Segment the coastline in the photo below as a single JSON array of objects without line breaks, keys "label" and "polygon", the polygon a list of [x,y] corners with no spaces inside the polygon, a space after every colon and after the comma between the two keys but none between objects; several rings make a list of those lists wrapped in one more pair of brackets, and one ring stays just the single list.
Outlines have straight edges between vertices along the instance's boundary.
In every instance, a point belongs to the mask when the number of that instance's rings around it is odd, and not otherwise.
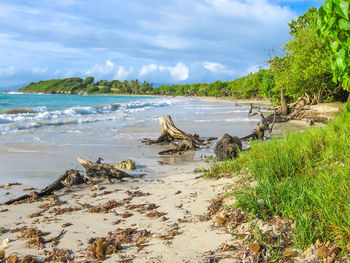
[{"label": "coastline", "polygon": [[[32,238],[19,238],[20,232],[11,232],[22,227],[35,228],[50,233],[42,239],[47,240],[60,234],[63,229],[65,231],[55,248],[72,250],[75,260],[88,260],[89,246],[88,241],[92,238],[105,238],[114,233],[119,229],[135,228],[137,230],[146,230],[150,232],[142,243],[122,244],[122,248],[119,252],[108,257],[106,262],[114,262],[132,258],[133,262],[205,262],[213,251],[231,252],[221,247],[229,248],[236,247],[236,255],[250,248],[239,243],[239,239],[214,226],[220,226],[217,218],[211,218],[207,221],[202,219],[208,214],[208,207],[212,204],[211,200],[226,192],[228,187],[239,183],[240,177],[211,180],[201,178],[199,174],[194,173],[195,168],[208,165],[203,161],[191,162],[181,162],[174,165],[158,165],[160,168],[143,178],[136,178],[124,183],[111,184],[104,182],[98,185],[106,188],[89,185],[84,188],[78,187],[72,188],[72,192],[57,192],[54,199],[43,200],[29,204],[23,204],[7,206],[0,205],[0,213],[3,219],[1,223],[0,241],[10,239],[8,246],[5,250],[6,256],[16,253],[20,256],[32,254],[42,258],[48,257],[42,250],[52,251],[49,243],[27,246],[27,242],[31,242]],[[98,208],[112,200],[123,203],[102,213],[91,213],[85,203]],[[251,100],[237,100],[221,98],[194,97],[194,98],[218,102],[229,101],[250,104]],[[193,127],[193,123],[187,123],[186,132],[189,127]],[[253,103],[260,104],[255,99]],[[323,111],[322,107],[317,111]],[[185,123],[181,123],[181,129]]]}]

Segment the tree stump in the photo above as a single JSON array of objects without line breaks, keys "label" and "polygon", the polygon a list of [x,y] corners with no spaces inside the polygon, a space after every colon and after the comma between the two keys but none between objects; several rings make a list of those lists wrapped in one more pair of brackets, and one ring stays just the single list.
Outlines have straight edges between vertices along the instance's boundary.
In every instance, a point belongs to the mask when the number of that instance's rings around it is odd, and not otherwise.
[{"label": "tree stump", "polygon": [[220,140],[215,144],[214,151],[218,160],[222,160],[230,158],[234,158],[238,156],[238,152],[242,150],[242,143],[240,139],[236,136],[230,136],[228,133],[224,134],[221,140]]},{"label": "tree stump", "polygon": [[206,146],[210,145],[211,141],[217,139],[217,137],[211,137],[207,139],[201,139],[199,135],[195,134],[195,135],[190,134],[183,131],[176,127],[170,115],[165,116],[158,117],[161,130],[161,135],[155,140],[145,138],[141,141],[149,145],[152,144],[174,144],[177,148],[159,152],[160,155],[169,154],[174,154],[178,153],[180,154],[186,151],[194,150],[202,146]]},{"label": "tree stump", "polygon": [[94,177],[98,178],[102,177],[108,179],[109,182],[112,183],[112,179],[116,179],[120,181],[122,181],[123,178],[128,177],[133,177],[127,173],[123,171],[119,170],[111,165],[106,163],[99,163],[95,162],[87,161],[80,157],[77,158],[77,159],[81,165],[85,168],[87,177]]}]

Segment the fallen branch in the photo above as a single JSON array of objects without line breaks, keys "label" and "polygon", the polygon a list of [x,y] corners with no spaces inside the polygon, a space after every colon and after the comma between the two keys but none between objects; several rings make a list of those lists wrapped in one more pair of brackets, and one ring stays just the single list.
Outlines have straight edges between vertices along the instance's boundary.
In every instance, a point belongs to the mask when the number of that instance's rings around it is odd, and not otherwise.
[{"label": "fallen branch", "polygon": [[[77,185],[86,182],[77,170],[67,170],[64,174],[60,175],[53,183],[43,189],[39,192],[34,191],[29,194],[24,195],[10,200],[2,204],[7,205],[8,205],[12,204],[16,202],[23,201],[29,199],[35,199],[50,195],[51,194],[55,191],[61,190],[67,186],[65,182],[66,180],[71,182],[73,183],[68,183],[68,185],[73,185],[73,184]],[[72,178],[80,178],[79,180]]]}]

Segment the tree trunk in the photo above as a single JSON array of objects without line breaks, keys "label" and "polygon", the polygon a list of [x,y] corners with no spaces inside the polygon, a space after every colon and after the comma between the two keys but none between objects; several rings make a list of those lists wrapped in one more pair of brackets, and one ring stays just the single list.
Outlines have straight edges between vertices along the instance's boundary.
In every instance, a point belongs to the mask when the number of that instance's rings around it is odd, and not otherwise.
[{"label": "tree trunk", "polygon": [[160,155],[169,154],[181,153],[185,151],[191,150],[195,150],[201,146],[206,146],[210,144],[212,140],[218,139],[215,137],[211,137],[207,139],[201,139],[199,135],[196,134],[194,135],[187,133],[177,128],[172,120],[171,116],[167,115],[168,116],[162,116],[158,118],[161,129],[161,134],[158,139],[154,140],[149,139],[145,138],[141,141],[147,144],[156,144],[154,143],[163,144],[171,144],[169,143],[176,144],[177,148],[159,152]]},{"label": "tree trunk", "polygon": [[71,185],[75,184],[77,185],[86,182],[86,180],[80,175],[79,171],[75,170],[67,170],[64,174],[60,175],[53,183],[43,189],[39,192],[35,192],[35,191],[29,194],[24,195],[8,201],[3,204],[8,205],[15,203],[16,202],[23,201],[29,199],[34,199],[50,195],[51,194],[55,191],[61,190],[62,189],[66,187],[65,181],[69,181],[68,184]]},{"label": "tree trunk", "polygon": [[110,180],[113,179],[121,180],[126,177],[133,177],[127,173],[120,170],[106,163],[100,163],[88,161],[85,160],[80,157],[76,158],[82,166],[86,169],[86,175],[89,177],[102,177],[106,178],[109,182],[113,182]]},{"label": "tree trunk", "polygon": [[283,84],[281,88],[281,115],[283,116],[287,116],[288,114],[288,109],[286,100],[284,92],[285,90],[285,85]]}]

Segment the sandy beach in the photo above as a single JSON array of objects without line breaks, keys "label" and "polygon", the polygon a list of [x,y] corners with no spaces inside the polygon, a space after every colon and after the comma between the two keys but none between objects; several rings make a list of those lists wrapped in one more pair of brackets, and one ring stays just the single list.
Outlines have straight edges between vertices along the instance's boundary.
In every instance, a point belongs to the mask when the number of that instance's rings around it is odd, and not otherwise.
[{"label": "sandy beach", "polygon": [[[15,228],[19,229],[23,227],[39,230],[48,234],[42,237],[47,240],[60,234],[63,229],[64,233],[57,243],[56,248],[71,250],[74,261],[93,260],[89,255],[89,239],[107,237],[109,232],[113,233],[117,229],[135,228],[137,232],[145,229],[148,233],[141,249],[134,244],[122,244],[122,248],[118,253],[108,256],[106,262],[117,262],[124,259],[131,259],[135,262],[204,262],[205,252],[217,249],[221,244],[229,241],[232,236],[212,227],[213,222],[201,219],[206,213],[211,200],[217,197],[219,193],[223,193],[228,186],[233,183],[232,179],[208,180],[202,178],[192,171],[201,164],[197,164],[176,165],[168,176],[155,179],[132,179],[128,182],[111,184],[104,182],[98,184],[73,188],[70,193],[59,192],[52,198],[32,203],[7,206],[1,206],[1,226],[5,233],[1,234],[1,241],[9,238],[9,242],[5,250],[6,256],[17,254],[18,256],[35,255],[41,258],[46,258],[44,250],[48,251],[52,250],[50,243],[27,245],[30,238],[21,238],[21,231],[17,232]],[[91,207],[97,207],[112,201],[121,202],[116,207],[103,212],[92,212]],[[83,204],[90,204],[90,209]]]},{"label": "sandy beach", "polygon": [[[228,210],[216,209],[213,200],[233,189],[239,189],[241,184],[254,183],[240,176],[215,180],[205,179],[195,170],[209,166],[197,154],[212,154],[212,150],[203,150],[198,153],[191,152],[177,157],[149,158],[159,150],[160,146],[144,146],[147,153],[136,171],[131,172],[136,177],[123,182],[110,184],[106,179],[56,192],[52,196],[28,203],[0,206],[1,221],[0,226],[0,250],[4,257],[34,255],[37,261],[90,262],[105,260],[105,262],[218,262],[243,262],[253,262],[255,255],[251,247],[240,238],[232,235],[223,226],[220,218],[224,218]],[[250,227],[243,212],[232,210],[239,222],[239,229],[234,230],[249,236]],[[119,133],[131,134],[137,129],[155,136],[160,132],[153,126],[126,128]],[[305,122],[278,124],[276,130],[300,130],[305,128]],[[206,123],[197,123],[205,135],[218,133],[214,126]],[[191,131],[194,127],[193,123],[184,121],[179,126]],[[234,200],[225,199],[219,206],[233,204]],[[145,172],[148,174],[140,178],[136,176]],[[274,227],[270,225],[266,228],[270,231]],[[251,103],[250,100],[238,103]],[[288,222],[278,223],[287,226]],[[147,161],[152,165],[147,168]],[[212,99],[218,103],[221,100]],[[242,134],[249,132],[242,130]],[[212,213],[208,208],[214,209]],[[138,144],[137,149],[142,147]]]}]

